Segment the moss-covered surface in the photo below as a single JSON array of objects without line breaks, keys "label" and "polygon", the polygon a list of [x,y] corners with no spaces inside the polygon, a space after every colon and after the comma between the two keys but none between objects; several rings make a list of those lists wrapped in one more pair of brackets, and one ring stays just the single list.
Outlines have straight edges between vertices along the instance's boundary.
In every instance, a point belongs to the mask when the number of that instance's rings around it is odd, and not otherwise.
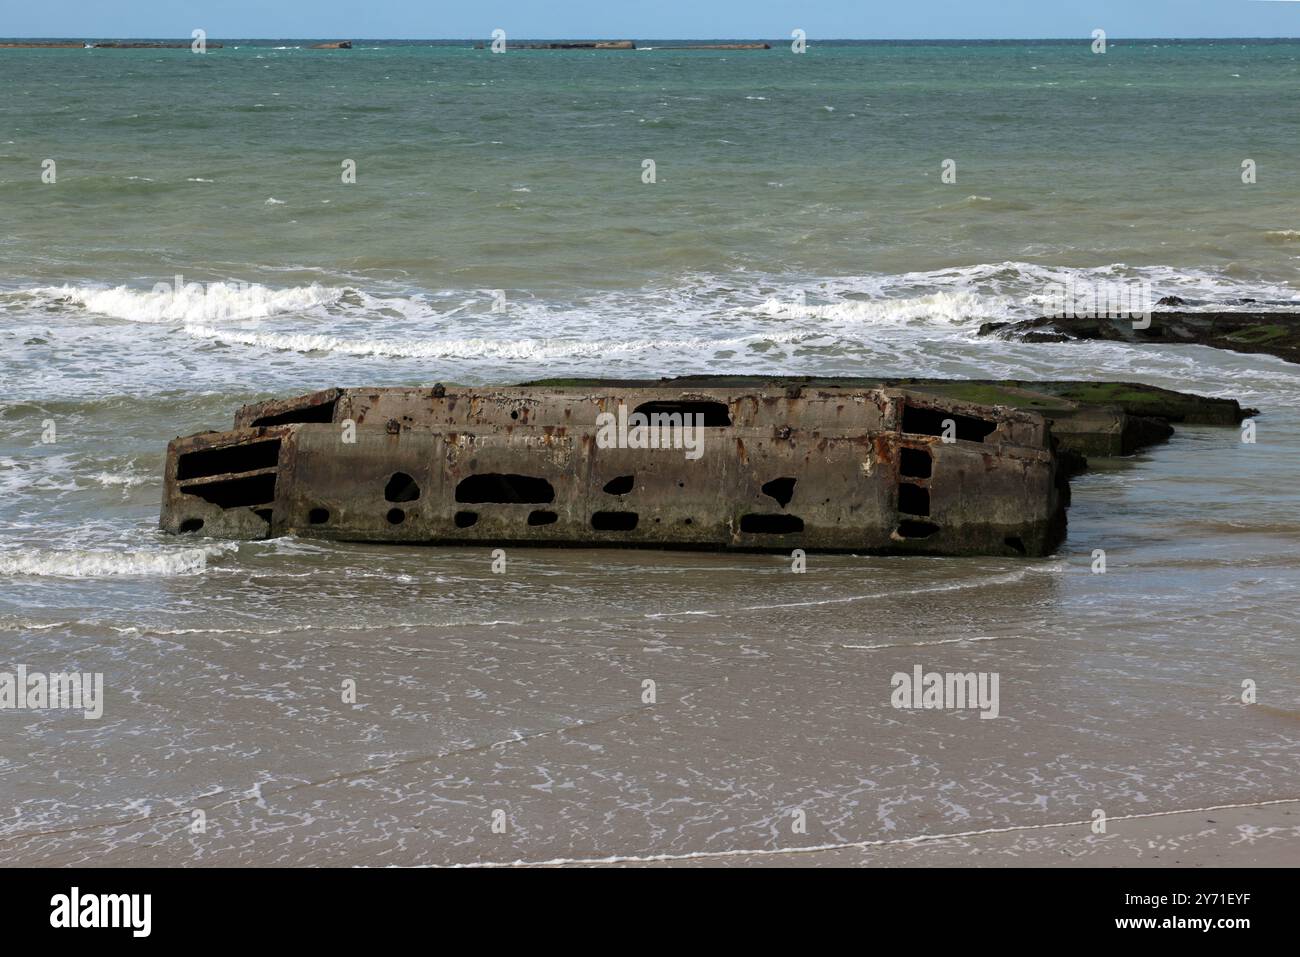
[{"label": "moss-covered surface", "polygon": [[1169,423],[1235,425],[1254,410],[1244,410],[1235,400],[1205,397],[1136,383],[1121,382],[988,380],[954,380],[921,378],[887,379],[864,377],[779,377],[714,375],[652,380],[579,379],[565,378],[539,380],[525,385],[556,388],[664,388],[679,391],[697,391],[712,388],[744,388],[782,392],[794,389],[894,387],[976,405],[1001,406],[1038,413],[1048,419],[1062,450],[1084,457],[1127,455],[1149,445],[1167,440],[1173,431]]},{"label": "moss-covered surface", "polygon": [[985,405],[999,405],[1046,414],[1067,412],[1081,406],[1116,406],[1128,415],[1150,416],[1190,424],[1238,424],[1247,414],[1235,400],[1199,396],[1136,383],[1065,380],[972,380],[924,378],[820,377],[782,377],[710,375],[646,380],[557,378],[532,381],[522,385],[555,388],[667,388],[686,391],[713,388],[749,388],[782,391],[792,388],[874,388],[885,386],[923,391],[961,402]]}]

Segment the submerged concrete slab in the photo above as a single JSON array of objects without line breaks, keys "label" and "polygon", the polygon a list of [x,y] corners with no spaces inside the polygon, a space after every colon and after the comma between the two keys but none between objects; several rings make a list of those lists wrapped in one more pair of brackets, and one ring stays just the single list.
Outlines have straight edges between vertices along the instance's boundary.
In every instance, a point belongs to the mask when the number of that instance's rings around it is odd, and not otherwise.
[{"label": "submerged concrete slab", "polygon": [[[914,389],[792,382],[757,385],[725,379],[542,383],[513,387],[336,389],[244,407],[231,431],[179,438],[169,445],[161,526],[169,532],[258,539],[287,534],[326,539],[437,544],[494,544],[969,554],[1045,555],[1064,537],[1066,485],[1046,419],[1036,412],[978,404]],[[637,414],[646,415],[649,427],[637,431]]]}]

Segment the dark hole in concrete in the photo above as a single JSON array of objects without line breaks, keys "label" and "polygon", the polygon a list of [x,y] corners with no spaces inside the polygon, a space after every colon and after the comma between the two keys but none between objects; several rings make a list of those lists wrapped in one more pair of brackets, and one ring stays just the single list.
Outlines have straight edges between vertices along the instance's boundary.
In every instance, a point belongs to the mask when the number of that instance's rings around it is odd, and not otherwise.
[{"label": "dark hole in concrete", "polygon": [[386,517],[387,521],[394,526],[400,524],[406,519],[406,514],[402,509],[395,508],[388,510]]},{"label": "dark hole in concrete", "polygon": [[742,532],[761,534],[788,534],[802,532],[804,528],[804,522],[800,517],[788,515],[748,514],[741,517],[740,528]]},{"label": "dark hole in concrete", "polygon": [[308,516],[308,520],[311,525],[319,525],[327,523],[330,518],[330,510],[320,507],[310,509]]},{"label": "dark hole in concrete", "polygon": [[261,417],[252,422],[253,427],[281,425],[300,423],[329,423],[333,421],[337,397],[327,402],[304,406],[273,415]]},{"label": "dark hole in concrete", "polygon": [[484,473],[469,476],[458,483],[455,496],[456,502],[475,503],[499,503],[512,504],[517,503],[542,504],[552,502],[556,496],[550,481],[536,477],[513,474]]},{"label": "dark hole in concrete", "polygon": [[761,488],[762,493],[776,500],[781,507],[786,507],[792,499],[794,489],[797,479],[788,477],[784,477],[771,480],[764,484]]},{"label": "dark hole in concrete", "polygon": [[260,509],[254,509],[254,514],[269,524],[272,520],[273,513],[271,508],[262,508]]},{"label": "dark hole in concrete", "polygon": [[191,533],[200,531],[204,526],[204,520],[200,518],[191,518],[183,521],[178,529],[182,533]]},{"label": "dark hole in concrete", "polygon": [[534,510],[528,515],[527,524],[530,526],[539,526],[552,524],[558,521],[558,516],[555,512],[546,510]]},{"label": "dark hole in concrete", "polygon": [[273,501],[275,497],[276,474],[266,474],[186,486],[182,490],[185,495],[193,495],[225,509],[265,505]]},{"label": "dark hole in concrete", "polygon": [[591,520],[591,525],[594,530],[603,531],[629,531],[636,528],[639,520],[638,514],[634,512],[616,511],[601,511],[593,513]]},{"label": "dark hole in concrete", "polygon": [[898,510],[904,513],[921,516],[928,516],[930,511],[930,497],[929,490],[910,483],[900,483],[898,487]]},{"label": "dark hole in concrete", "polygon": [[403,472],[397,472],[392,475],[385,488],[385,500],[389,502],[401,503],[415,501],[420,497],[420,489],[418,483],[409,475]]},{"label": "dark hole in concrete", "polygon": [[906,402],[903,413],[902,431],[906,433],[939,436],[944,434],[944,421],[951,419],[955,426],[955,438],[964,441],[982,442],[984,438],[996,429],[996,423],[983,419],[930,408],[917,407]]},{"label": "dark hole in concrete", "polygon": [[1016,536],[1009,536],[1004,539],[1004,544],[1012,549],[1019,554],[1023,555],[1026,554],[1026,549],[1022,539]]},{"label": "dark hole in concrete", "polygon": [[904,520],[899,523],[897,531],[902,538],[917,539],[929,537],[939,531],[939,526],[929,522]]},{"label": "dark hole in concrete", "polygon": [[900,448],[899,475],[917,478],[929,478],[932,474],[932,460],[931,453],[927,450],[908,448]]},{"label": "dark hole in concrete", "polygon": [[[724,427],[732,425],[728,408],[725,403],[714,401],[689,401],[657,400],[643,403],[633,410],[633,414],[640,413],[648,417],[655,415],[685,415],[702,416],[702,419],[693,419],[691,425],[700,424],[706,427]],[[670,420],[674,424],[685,425],[686,419]],[[655,424],[655,420],[651,420],[651,425]],[[661,425],[668,423],[661,420]]]},{"label": "dark hole in concrete", "polygon": [[455,513],[454,520],[456,527],[461,528],[466,528],[471,527],[477,523],[479,517],[476,512],[466,511],[459,511]]},{"label": "dark hole in concrete", "polygon": [[634,486],[634,475],[618,476],[606,483],[603,488],[603,492],[613,495],[625,495],[631,492]]},{"label": "dark hole in concrete", "polygon": [[513,420],[517,420],[519,417],[519,412],[516,410],[512,410],[510,413],[510,418]]},{"label": "dark hole in concrete", "polygon": [[177,477],[178,481],[224,474],[246,472],[276,467],[279,460],[280,440],[272,440],[189,452],[180,456],[177,467]]}]

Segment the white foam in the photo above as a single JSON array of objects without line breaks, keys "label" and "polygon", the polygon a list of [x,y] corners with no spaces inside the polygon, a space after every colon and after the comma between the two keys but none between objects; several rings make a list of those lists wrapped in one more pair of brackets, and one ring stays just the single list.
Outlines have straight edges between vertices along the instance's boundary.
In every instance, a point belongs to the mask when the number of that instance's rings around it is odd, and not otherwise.
[{"label": "white foam", "polygon": [[163,323],[267,318],[301,312],[314,307],[338,302],[344,294],[344,289],[325,287],[314,283],[308,286],[274,289],[256,284],[214,282],[206,284],[188,283],[176,291],[170,283],[160,283],[156,289],[144,290],[120,286],[111,288],[70,286],[37,288],[33,293],[44,298],[77,304],[93,313],[134,322]]},{"label": "white foam", "polygon": [[455,339],[351,339],[312,333],[274,333],[225,329],[199,324],[187,324],[183,330],[191,336],[231,344],[283,351],[416,359],[476,359],[537,360],[567,358],[597,358],[613,354],[675,350],[690,351],[727,344],[738,344],[748,340],[629,340],[621,342],[537,339],[501,340],[477,338]]},{"label": "white foam", "polygon": [[129,488],[141,485],[147,480],[145,476],[124,472],[115,473],[109,472],[101,472],[93,476],[93,480],[106,487],[121,486]]},{"label": "white foam", "polygon": [[97,578],[123,576],[174,577],[202,574],[209,558],[238,547],[233,542],[197,548],[121,551],[69,549],[64,550],[22,549],[0,553],[0,576],[23,576],[77,578]]},{"label": "white foam", "polygon": [[816,305],[768,299],[759,306],[757,311],[774,318],[816,320],[847,324],[882,325],[927,322],[966,324],[976,319],[983,320],[1002,313],[1009,307],[1000,297],[985,297],[972,292],[940,292],[913,298],[886,298],[866,300],[846,300]]}]

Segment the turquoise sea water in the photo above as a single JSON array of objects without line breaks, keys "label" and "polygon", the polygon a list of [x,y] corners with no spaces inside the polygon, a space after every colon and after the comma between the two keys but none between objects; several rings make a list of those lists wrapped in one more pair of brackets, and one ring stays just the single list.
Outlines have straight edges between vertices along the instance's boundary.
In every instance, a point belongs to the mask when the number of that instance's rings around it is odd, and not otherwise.
[{"label": "turquoise sea water", "polygon": [[[292,42],[232,41],[217,51],[0,50],[0,642],[29,666],[107,672],[107,717],[86,729],[61,716],[34,716],[0,739],[0,784],[19,810],[0,824],[11,861],[458,862],[778,847],[790,839],[771,822],[795,805],[819,808],[809,842],[903,837],[951,828],[1013,825],[1295,796],[1300,560],[1300,373],[1280,360],[1194,348],[1004,342],[973,335],[983,321],[1036,314],[1051,282],[1121,279],[1228,309],[1247,297],[1281,309],[1300,300],[1300,41],[1117,41],[1101,56],[1085,42],[812,44],[808,51],[554,52],[359,42],[353,51],[312,51]],[[1068,543],[1052,561],[818,559],[801,580],[767,558],[569,552],[517,556],[504,583],[475,551],[170,540],[156,530],[164,448],[171,436],[226,426],[239,403],[340,385],[514,382],[543,375],[662,375],[714,372],[1121,378],[1237,398],[1262,410],[1259,443],[1243,446],[1235,429],[1181,429],[1172,443],[1076,480]],[[1006,720],[955,726],[893,721],[887,674],[917,662],[1004,673]],[[340,676],[358,674],[376,706],[340,725],[327,704]],[[507,804],[518,841],[493,845],[473,836],[483,808]],[[226,822],[205,843],[168,830],[196,803]],[[646,712],[635,690],[653,675],[673,707]],[[1243,676],[1268,691],[1267,710],[1234,705]],[[203,287],[179,297],[153,288],[178,276]],[[1092,549],[1106,548],[1113,572],[1090,575]],[[43,767],[79,768],[51,782]]]}]

